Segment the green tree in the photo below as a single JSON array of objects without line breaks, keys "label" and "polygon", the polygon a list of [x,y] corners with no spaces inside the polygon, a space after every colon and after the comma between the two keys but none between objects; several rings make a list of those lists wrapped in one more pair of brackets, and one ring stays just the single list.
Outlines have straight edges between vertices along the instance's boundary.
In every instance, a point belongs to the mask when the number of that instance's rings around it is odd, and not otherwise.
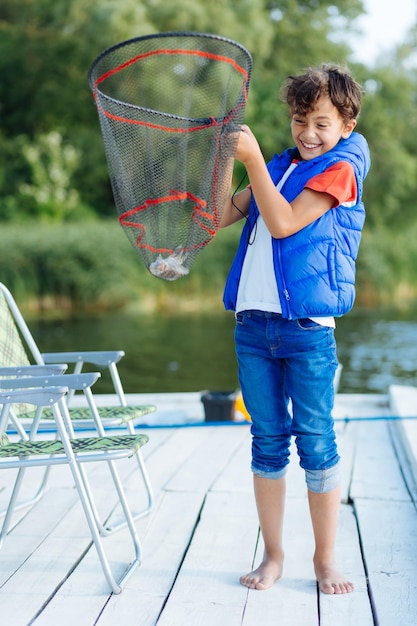
[{"label": "green tree", "polygon": [[[277,89],[285,74],[315,61],[346,56],[347,46],[334,43],[329,38],[336,16],[348,24],[363,9],[361,0],[316,1],[214,0],[208,3],[201,0],[141,0],[2,0],[0,7],[0,111],[2,144],[0,148],[0,194],[8,199],[25,185],[32,189],[38,183],[33,179],[34,171],[21,150],[21,143],[33,144],[49,133],[58,131],[64,143],[83,155],[73,174],[72,184],[79,194],[82,205],[92,206],[99,215],[112,214],[114,209],[96,111],[87,81],[87,71],[95,56],[111,45],[132,37],[162,31],[195,31],[212,32],[240,41],[251,51],[254,59],[253,79],[248,109],[248,120],[254,127],[267,153],[287,142],[288,134],[284,108],[277,105]],[[0,211],[1,219],[8,219],[11,211],[4,207]],[[36,212],[23,202],[20,211]]]},{"label": "green tree", "polygon": [[[201,0],[122,0],[2,0],[0,8],[0,219],[9,220],[21,215],[65,217],[76,211],[50,208],[57,199],[51,192],[49,201],[43,205],[36,200],[46,191],[39,167],[45,160],[45,156],[36,163],[27,154],[45,154],[44,138],[56,132],[62,139],[60,155],[49,152],[49,165],[43,172],[67,169],[67,203],[76,196],[80,207],[93,207],[97,215],[113,215],[114,207],[97,114],[87,80],[87,71],[94,58],[104,49],[125,39],[162,31],[199,31],[216,33],[240,41],[253,55],[253,71],[246,118],[258,137],[267,159],[291,142],[286,108],[279,100],[279,88],[288,74],[324,61],[348,62],[350,50],[340,33],[347,33],[363,10],[362,0],[212,0],[208,3]],[[384,224],[401,227],[413,218],[417,184],[415,134],[417,119],[415,115],[417,78],[415,65],[416,29],[415,25],[405,42],[383,64],[371,69],[358,64],[353,65],[354,74],[366,87],[363,110],[358,126],[370,143],[373,165],[365,187],[365,196],[368,214],[367,227],[380,227]],[[79,160],[70,165],[61,159],[73,149]],[[86,214],[80,209],[80,219]]]},{"label": "green tree", "polygon": [[365,99],[363,118],[361,122],[361,128],[370,141],[372,158],[372,169],[366,185],[367,213],[368,226],[377,227],[384,225],[390,228],[403,228],[410,219],[415,220],[415,208],[417,193],[417,149],[413,138],[417,132],[415,83],[411,81],[408,73],[381,67],[375,71],[374,77],[366,82],[368,89]]}]

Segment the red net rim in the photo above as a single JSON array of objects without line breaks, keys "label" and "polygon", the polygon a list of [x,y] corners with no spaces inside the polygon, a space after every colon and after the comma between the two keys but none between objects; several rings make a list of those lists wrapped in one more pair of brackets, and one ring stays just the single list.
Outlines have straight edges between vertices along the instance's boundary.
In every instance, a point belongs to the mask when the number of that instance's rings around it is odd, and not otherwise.
[{"label": "red net rim", "polygon": [[[150,56],[179,54],[200,56],[230,64],[237,72],[241,73],[243,81],[243,98],[245,103],[247,99],[252,63],[252,58],[249,52],[245,47],[231,39],[207,33],[178,32],[162,33],[133,38],[115,45],[105,50],[93,61],[88,74],[89,83],[99,111],[109,118],[122,123],[143,125],[158,129],[168,130],[172,132],[190,132],[194,130],[201,130],[209,126],[221,124],[228,118],[232,116],[232,111],[226,116],[219,117],[195,118],[184,117],[129,103],[111,97],[98,88],[98,85],[114,74],[139,61]],[[204,38],[226,43],[239,49],[247,59],[247,69],[238,64],[235,60],[224,55],[219,55],[214,53],[196,49],[164,49],[154,50],[140,54],[112,69],[108,70],[95,78],[95,71],[101,60],[115,51],[121,48],[135,43],[153,39],[175,38],[186,37],[198,39]],[[121,105],[127,109],[143,111],[162,118],[175,119],[194,123],[196,127],[185,129],[167,127],[161,124],[146,122],[123,117],[111,113],[98,103],[98,94],[102,100],[112,103]]]},{"label": "red net rim", "polygon": [[146,230],[143,224],[137,221],[131,221],[131,218],[153,206],[159,205],[175,201],[191,200],[194,204],[192,215],[193,221],[202,229],[207,232],[207,238],[202,242],[189,246],[184,246],[182,250],[187,252],[205,247],[212,239],[216,235],[218,224],[215,224],[219,217],[206,211],[207,204],[205,200],[196,196],[188,191],[175,190],[171,190],[171,194],[160,198],[150,198],[144,201],[141,205],[126,211],[119,216],[119,221],[122,226],[137,230],[139,234],[136,238],[136,244],[138,248],[143,248],[155,253],[166,253],[171,254],[174,250],[170,248],[153,246],[142,241],[145,236]]}]

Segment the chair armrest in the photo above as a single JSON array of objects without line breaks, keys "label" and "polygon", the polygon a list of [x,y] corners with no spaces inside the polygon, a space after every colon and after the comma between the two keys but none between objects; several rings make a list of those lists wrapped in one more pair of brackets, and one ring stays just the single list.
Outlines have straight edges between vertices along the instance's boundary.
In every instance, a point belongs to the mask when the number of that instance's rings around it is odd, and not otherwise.
[{"label": "chair armrest", "polygon": [[72,374],[67,374],[48,376],[43,376],[25,377],[0,380],[0,390],[13,390],[33,388],[39,388],[64,385],[67,389],[82,390],[91,387],[97,380],[100,376],[99,372],[92,373]]},{"label": "chair armrest", "polygon": [[5,392],[0,392],[0,436],[1,446],[8,445],[8,439],[5,432],[6,426],[10,418],[12,422],[16,424],[15,418],[10,412],[12,405],[16,403],[30,404],[35,406],[37,411],[41,408],[52,407],[62,400],[68,391],[68,387],[62,386],[53,387],[48,387],[12,390]]},{"label": "chair armrest", "polygon": [[4,392],[0,392],[0,403],[3,407],[10,404],[19,403],[33,404],[37,406],[45,406],[52,405],[59,401],[67,392],[69,388],[62,386],[56,387],[43,387],[39,389],[15,390]]},{"label": "chair armrest", "polygon": [[0,367],[0,376],[20,377],[23,376],[37,376],[44,375],[46,376],[62,374],[66,371],[67,365],[62,363],[61,364],[41,365],[13,366],[15,367]]},{"label": "chair armrest", "polygon": [[70,363],[83,362],[103,367],[108,366],[113,363],[117,363],[126,353],[123,351],[85,351],[83,352],[72,352],[50,353],[44,353],[41,355],[45,362],[46,363]]}]

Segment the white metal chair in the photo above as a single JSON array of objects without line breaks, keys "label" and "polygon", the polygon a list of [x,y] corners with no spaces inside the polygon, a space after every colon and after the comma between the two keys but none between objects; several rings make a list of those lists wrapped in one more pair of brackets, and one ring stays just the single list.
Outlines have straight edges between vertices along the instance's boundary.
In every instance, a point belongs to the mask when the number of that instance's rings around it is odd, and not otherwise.
[{"label": "white metal chair", "polygon": [[[156,405],[128,406],[118,371],[117,364],[124,355],[124,351],[86,351],[42,354],[39,349],[12,295],[5,285],[0,282],[0,367],[15,367],[19,369],[35,364],[39,366],[49,365],[51,374],[56,368],[56,373],[60,373],[60,367],[64,372],[68,363],[74,364],[73,374],[81,374],[83,365],[87,363],[100,370],[106,369],[110,372],[118,402],[117,406],[99,407],[87,396],[87,405],[82,407],[72,407],[70,403],[77,389],[71,388],[66,399],[71,419],[84,427],[94,428],[100,436],[104,436],[105,429],[114,427],[125,426],[130,436],[135,434],[134,421],[156,410]],[[140,448],[135,455],[142,482],[146,490],[147,502],[145,507],[133,515],[136,520],[148,514],[153,507],[154,499],[151,485]],[[48,475],[47,471],[44,480],[34,499],[21,504],[22,506],[31,505],[42,496]],[[51,420],[53,411],[45,409],[42,413],[42,420]],[[120,526],[115,526],[112,530],[117,530]]]},{"label": "white metal chair", "polygon": [[[48,386],[52,384],[56,386],[62,385],[68,388],[68,394],[72,391],[82,391],[86,397],[89,406],[96,426],[97,433],[102,437],[106,436],[96,407],[91,389],[92,385],[99,379],[101,373],[93,373],[40,375],[21,377],[7,377],[0,380],[0,391],[8,391],[21,388],[23,386]],[[10,420],[13,424],[14,428],[22,441],[34,441],[38,436],[38,429],[45,410],[49,413],[48,417],[54,419],[53,411],[48,407],[32,411],[28,405],[19,403],[10,413]],[[47,467],[39,488],[35,495],[29,500],[15,504],[14,511],[19,510],[28,506],[33,506],[44,494],[49,474],[50,467]],[[97,525],[102,535],[107,535],[127,525],[125,519],[116,524],[111,524],[109,519],[102,523],[97,513],[96,517]],[[44,370],[48,370],[51,366],[29,366],[24,368],[25,374],[40,373]],[[24,467],[19,472],[14,486],[15,502],[23,479]],[[119,481],[116,467],[110,459],[108,462],[111,475],[115,481]],[[71,427],[71,436],[75,439],[75,435],[67,405],[64,403],[63,409]],[[0,372],[6,376],[10,374],[6,368],[0,368]],[[13,374],[17,368],[12,368]],[[30,421],[30,428],[27,427]]]},{"label": "white metal chair", "polygon": [[[116,580],[106,554],[100,526],[98,522],[93,491],[84,469],[84,464],[103,461],[112,466],[116,460],[132,456],[149,440],[145,434],[73,438],[72,424],[68,414],[65,398],[69,388],[61,385],[46,387],[34,377],[17,379],[14,384],[29,387],[0,392],[0,470],[14,468],[19,470],[18,474],[23,478],[26,469],[41,466],[68,465],[72,474],[78,496],[82,506],[104,575],[113,593],[120,593],[127,578],[140,563],[141,557],[141,546],[132,515],[117,473],[112,473],[112,479],[130,536],[133,548],[133,557],[121,577]],[[13,412],[16,403],[32,404],[38,409],[49,407],[53,413],[58,435],[58,439],[31,439],[30,435],[24,434],[19,441],[10,441],[7,432],[7,426],[10,420],[14,423],[16,419]],[[17,493],[13,488],[7,507],[0,535],[1,541],[7,536],[15,508]]]}]

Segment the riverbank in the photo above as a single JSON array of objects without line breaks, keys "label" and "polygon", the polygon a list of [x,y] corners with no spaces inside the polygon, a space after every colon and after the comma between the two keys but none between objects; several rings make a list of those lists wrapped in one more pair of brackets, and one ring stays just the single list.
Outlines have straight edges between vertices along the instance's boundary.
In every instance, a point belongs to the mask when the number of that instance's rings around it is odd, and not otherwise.
[{"label": "riverbank", "polygon": [[[165,281],[152,276],[131,246],[115,218],[100,222],[92,220],[81,223],[2,225],[0,233],[0,279],[12,292],[23,311],[29,315],[61,319],[82,315],[95,315],[105,312],[120,310],[143,312],[214,312],[222,310],[222,295],[226,277],[236,251],[241,229],[241,224],[219,231],[213,240],[198,256],[189,275],[176,281]],[[355,307],[370,309],[386,305],[401,308],[412,306],[417,298],[417,270],[413,233],[412,229],[400,234],[364,231],[357,266],[357,294]]]}]

